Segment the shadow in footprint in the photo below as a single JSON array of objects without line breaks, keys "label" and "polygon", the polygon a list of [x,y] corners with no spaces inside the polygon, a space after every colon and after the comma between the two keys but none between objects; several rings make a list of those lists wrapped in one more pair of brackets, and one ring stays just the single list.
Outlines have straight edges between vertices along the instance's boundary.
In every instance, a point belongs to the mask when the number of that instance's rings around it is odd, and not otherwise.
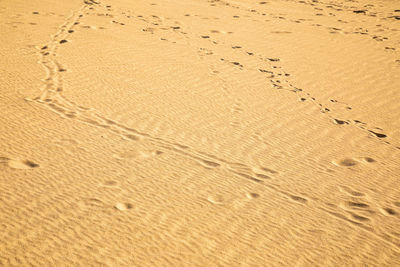
[{"label": "shadow in footprint", "polygon": [[386,134],[378,133],[371,130],[368,130],[370,133],[379,138],[385,138],[388,136]]}]

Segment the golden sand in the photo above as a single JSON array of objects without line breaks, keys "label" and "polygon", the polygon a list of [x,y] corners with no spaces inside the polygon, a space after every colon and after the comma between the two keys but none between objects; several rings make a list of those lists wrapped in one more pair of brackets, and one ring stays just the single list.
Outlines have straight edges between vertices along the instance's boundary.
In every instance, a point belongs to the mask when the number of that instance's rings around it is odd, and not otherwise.
[{"label": "golden sand", "polygon": [[397,1],[254,0],[140,0],[73,0],[69,1],[33,0],[0,0],[0,266],[366,266],[400,266],[400,7]]}]

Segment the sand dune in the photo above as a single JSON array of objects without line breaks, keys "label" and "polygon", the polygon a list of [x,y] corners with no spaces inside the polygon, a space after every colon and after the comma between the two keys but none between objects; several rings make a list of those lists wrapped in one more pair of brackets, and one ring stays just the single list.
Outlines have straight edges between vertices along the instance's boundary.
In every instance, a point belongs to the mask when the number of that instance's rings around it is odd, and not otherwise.
[{"label": "sand dune", "polygon": [[0,266],[311,266],[348,266],[400,266],[400,7],[396,1],[242,0],[134,1],[124,0],[20,1],[2,0],[0,4],[0,88],[0,234]]}]

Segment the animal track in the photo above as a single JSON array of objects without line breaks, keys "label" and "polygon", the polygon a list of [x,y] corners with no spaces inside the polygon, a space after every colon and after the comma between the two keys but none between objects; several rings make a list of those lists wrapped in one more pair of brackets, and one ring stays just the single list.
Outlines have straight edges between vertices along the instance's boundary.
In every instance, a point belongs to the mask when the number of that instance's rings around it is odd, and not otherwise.
[{"label": "animal track", "polygon": [[[265,16],[266,14],[253,9],[244,9],[241,7],[229,4],[227,2],[219,1],[220,4],[229,6],[229,7],[241,9],[250,12],[255,13],[261,16]],[[332,109],[325,107],[320,103],[317,102],[316,98],[308,94],[308,95],[314,103],[321,107],[321,113],[328,114]],[[357,124],[352,124],[360,129],[368,131],[376,137],[381,138],[387,137],[386,134],[374,132],[366,129],[362,126]],[[282,80],[271,80],[272,87],[276,89],[283,89],[285,84],[282,84]],[[332,117],[332,115],[327,115],[332,119],[335,124],[341,125],[350,124],[349,120],[340,120]],[[324,26],[329,32],[335,33],[340,32],[344,33],[345,29]],[[358,29],[358,33],[362,35],[370,35],[369,31],[365,29]],[[338,11],[342,11],[347,9],[347,7],[337,8],[328,5],[327,7],[333,10]],[[283,82],[294,89],[287,89],[299,94],[297,89],[287,81]],[[265,58],[272,63],[276,63],[279,62],[279,58]],[[297,23],[302,23],[308,21],[305,19],[300,19],[298,20],[292,20]],[[307,100],[307,97],[302,96],[298,99],[303,102]],[[286,19],[285,17],[279,16],[274,16],[275,18],[282,19]],[[336,16],[331,11],[326,15],[332,16]],[[280,67],[276,65],[273,65],[272,68],[279,69]],[[353,109],[347,105],[345,109],[349,110]],[[254,52],[247,52],[248,55],[254,55]],[[348,23],[347,21],[337,20],[343,23]],[[391,50],[395,47],[391,47],[386,46],[385,49],[387,47]],[[239,18],[239,16],[235,14],[234,18]],[[319,24],[313,24],[316,26],[323,26]],[[382,40],[386,40],[386,37],[382,37]],[[341,103],[337,101],[333,101],[331,102]],[[368,15],[373,15],[372,13],[368,13]],[[390,145],[390,143],[385,143]],[[350,11],[353,12],[353,10]]]},{"label": "animal track", "polygon": [[[266,57],[260,54],[261,59],[272,63],[271,67],[275,70],[273,72],[268,70],[267,77],[271,79],[271,84],[274,89],[286,89],[295,93],[298,95],[301,102],[309,100],[320,107],[321,113],[327,114],[327,115],[336,125],[350,125],[350,121],[334,118],[333,115],[329,115],[332,109],[324,106],[308,93],[301,89],[297,88],[287,80],[278,79],[272,80],[278,76],[285,77],[289,76],[290,74],[277,71],[283,68],[276,63],[280,63],[280,59],[275,57]],[[158,16],[152,16],[145,18],[144,16],[138,15],[136,17],[154,25],[160,25],[163,23]],[[249,12],[255,13],[261,16],[265,16],[266,14],[253,9],[244,9],[242,7],[229,4],[224,2],[219,3],[234,8],[242,9]],[[208,48],[199,48],[199,55],[211,55],[215,52],[204,50]],[[224,59],[220,60],[228,62],[243,69],[244,67],[242,63],[235,61],[231,61]],[[169,26],[164,29],[172,28],[177,34],[184,27],[180,26]],[[386,134],[378,133],[373,131],[369,133],[379,138],[385,138]],[[215,44],[219,43],[223,44],[224,43],[212,41],[210,35],[200,35],[200,38],[209,39]],[[362,125],[356,123],[351,125],[366,131],[369,131]],[[335,103],[344,104],[346,109],[350,110],[352,108],[344,103],[334,100],[330,102]],[[342,29],[333,27],[325,27],[331,31],[343,31]],[[224,31],[215,30],[211,30],[212,33],[224,33]],[[244,48],[240,45],[230,46],[235,49]],[[298,22],[303,23],[301,22],[312,21],[305,19],[299,19]],[[246,51],[247,55],[255,55],[255,53],[253,52]],[[144,29],[153,33],[155,29],[150,29]],[[284,17],[276,16],[276,18],[285,19]],[[168,41],[164,37],[159,40]],[[239,16],[235,14],[234,18],[239,18]],[[192,16],[189,14],[185,14],[185,16]],[[150,22],[152,18],[154,21]],[[342,10],[341,8],[336,10]],[[128,17],[134,17],[133,15]]]},{"label": "animal track", "polygon": [[[288,200],[303,204],[308,204],[311,200],[306,197],[288,192],[273,183],[277,172],[268,168],[260,167],[253,171],[252,167],[241,163],[233,162],[212,155],[208,155],[185,145],[150,135],[128,127],[118,122],[110,120],[95,110],[81,107],[62,96],[62,72],[57,66],[57,52],[63,40],[67,41],[68,34],[72,33],[74,25],[78,25],[81,18],[87,8],[84,6],[70,17],[66,22],[64,28],[60,28],[49,43],[42,47],[39,52],[42,64],[50,75],[45,77],[46,83],[43,87],[42,95],[32,101],[42,105],[68,119],[72,119],[105,129],[125,138],[130,141],[150,140],[156,148],[144,153],[151,156],[160,155],[165,152],[176,153],[199,162],[203,166],[208,169],[219,168],[224,168],[233,174],[250,181],[259,183],[283,196]],[[222,60],[232,67],[238,66],[264,75],[266,79],[269,79],[274,88],[287,90],[296,94],[302,102],[307,101],[315,103],[325,115],[332,109],[322,105],[314,96],[290,83],[289,78],[290,74],[284,72],[281,60],[273,55],[269,57],[256,52],[250,52],[240,45],[224,44],[221,40],[213,41],[215,36],[201,35],[200,38],[207,39],[214,44],[224,45],[230,49],[241,49],[234,52],[246,54],[256,61],[258,57],[264,65],[268,63],[269,67],[262,66],[262,70],[245,66],[233,59]],[[370,219],[366,214],[357,212],[367,212],[371,208],[370,204],[361,199],[366,194],[342,187],[343,192],[353,199],[345,201],[344,207],[349,210],[345,216],[337,210],[326,210],[320,203],[314,202],[316,207],[340,219],[362,228],[376,235],[366,224]],[[372,163],[376,161],[371,158],[354,159],[348,158],[336,162],[339,166],[350,167],[359,164]],[[122,211],[133,209],[133,204],[119,202],[114,205],[115,209]],[[183,34],[184,26],[169,26],[169,32],[176,35]],[[207,199],[211,204],[224,204],[224,199],[216,195]],[[153,22],[159,24],[145,30],[153,34],[160,33],[160,22]],[[104,206],[103,202],[97,199],[86,200],[91,206]],[[342,125],[349,124],[349,121],[336,119],[330,115],[327,115],[332,120]],[[392,216],[397,214],[395,208],[384,208],[383,211]],[[126,159],[137,157],[128,153],[115,156]],[[254,199],[260,196],[256,193],[247,193],[246,197]],[[218,59],[222,56],[217,54],[215,48],[209,55]],[[116,186],[115,181],[106,181],[103,186]],[[370,131],[375,137],[384,138],[381,133]],[[137,15],[135,19],[146,20],[145,16]],[[98,3],[93,1],[86,1],[88,5],[92,6]],[[24,164],[33,168],[39,167],[31,164]],[[381,235],[381,238],[391,243],[391,241]],[[337,107],[336,102],[332,101],[331,105]],[[395,202],[395,206],[400,208],[400,203]],[[207,53],[207,46],[201,51]],[[247,12],[257,13],[254,9]],[[352,125],[364,125],[360,122]],[[208,41],[203,40],[204,47]],[[163,151],[159,150],[159,146],[163,148]],[[352,198],[361,198],[357,201]],[[137,155],[141,156],[140,150]],[[310,207],[315,205],[304,205]],[[199,38],[199,33],[195,38]],[[0,162],[5,163],[5,159]],[[304,21],[299,20],[302,24]]]}]

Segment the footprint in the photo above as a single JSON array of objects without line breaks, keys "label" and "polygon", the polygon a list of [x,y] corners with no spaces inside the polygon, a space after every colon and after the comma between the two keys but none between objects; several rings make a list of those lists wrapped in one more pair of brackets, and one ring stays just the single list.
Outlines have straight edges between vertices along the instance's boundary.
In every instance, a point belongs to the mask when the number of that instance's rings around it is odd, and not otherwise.
[{"label": "footprint", "polygon": [[136,135],[132,134],[125,134],[123,137],[126,139],[136,141],[140,140],[140,137]]},{"label": "footprint", "polygon": [[337,119],[333,119],[334,123],[340,125],[349,124],[349,122]]},{"label": "footprint", "polygon": [[121,203],[119,202],[115,204],[114,207],[116,209],[121,211],[125,211],[133,208],[133,205],[129,203]]},{"label": "footprint", "polygon": [[350,213],[351,215],[355,220],[363,222],[370,221],[370,219],[366,217],[353,213]]},{"label": "footprint", "polygon": [[350,207],[351,208],[358,208],[363,209],[371,207],[367,204],[361,202],[357,202],[349,201],[347,203],[346,201],[346,206]]},{"label": "footprint", "polygon": [[258,198],[261,196],[257,193],[246,193],[246,197],[249,199],[253,199]]},{"label": "footprint", "polygon": [[307,203],[308,201],[307,199],[299,196],[293,195],[289,195],[290,198],[295,201],[303,204]]},{"label": "footprint", "polygon": [[360,158],[347,158],[337,161],[332,161],[333,164],[337,166],[341,166],[348,167],[354,166],[360,163],[362,163],[367,164],[376,162],[376,160],[370,157],[362,157]]},{"label": "footprint", "polygon": [[18,160],[10,159],[6,157],[0,157],[0,163],[2,163],[6,164],[10,167],[14,169],[31,169],[38,168],[40,165],[32,161],[28,160]]},{"label": "footprint", "polygon": [[260,72],[265,73],[268,75],[265,77],[270,78],[274,78],[275,76],[273,72],[271,71],[270,71],[263,69],[259,69]]},{"label": "footprint", "polygon": [[371,130],[367,130],[375,136],[379,138],[385,138],[388,136],[386,134],[378,133]]},{"label": "footprint", "polygon": [[359,163],[355,160],[350,158],[346,158],[338,161],[333,161],[332,163],[337,166],[344,167],[351,167],[356,165]]},{"label": "footprint", "polygon": [[364,157],[360,159],[363,160],[361,161],[368,163],[372,163],[376,162],[376,160],[372,158],[368,157]]},{"label": "footprint", "polygon": [[238,62],[233,62],[231,63],[237,66],[243,67],[243,65]]},{"label": "footprint", "polygon": [[392,216],[397,215],[397,213],[394,209],[390,208],[381,208],[378,210],[382,211],[380,212],[386,216]]},{"label": "footprint", "polygon": [[344,186],[340,186],[339,189],[341,191],[349,195],[349,196],[356,197],[364,197],[365,195],[365,194],[354,190],[348,187]]},{"label": "footprint", "polygon": [[59,41],[60,45],[61,44],[69,42],[65,39]]}]

